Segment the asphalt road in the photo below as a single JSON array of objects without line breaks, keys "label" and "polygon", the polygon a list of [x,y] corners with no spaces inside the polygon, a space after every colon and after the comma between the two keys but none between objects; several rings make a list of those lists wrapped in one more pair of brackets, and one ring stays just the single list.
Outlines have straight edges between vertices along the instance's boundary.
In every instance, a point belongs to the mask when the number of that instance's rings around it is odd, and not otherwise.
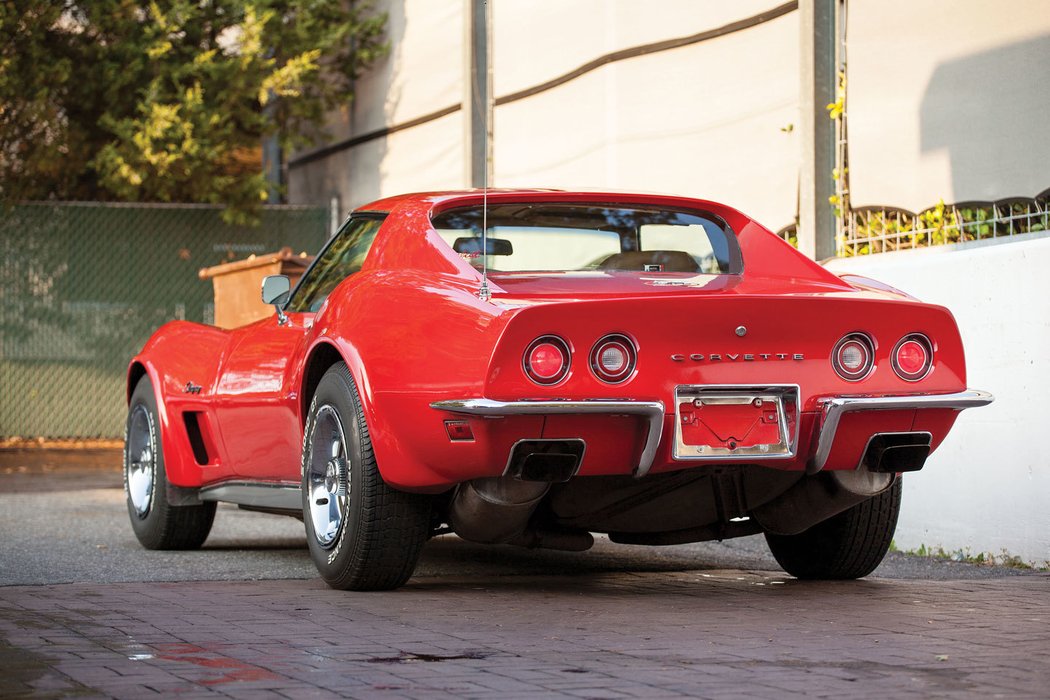
[{"label": "asphalt road", "polygon": [[[226,504],[220,505],[212,532],[201,551],[193,552],[159,552],[144,550],[133,536],[125,508],[119,469],[120,453],[113,451],[65,451],[45,453],[30,451],[0,453],[0,585],[28,585],[81,582],[96,583],[146,581],[301,579],[317,578],[306,548],[303,525],[293,518],[248,512]],[[600,572],[676,572],[734,569],[746,571],[779,571],[761,536],[668,547],[643,547],[613,544],[600,537],[590,552],[574,553],[476,545],[445,535],[427,544],[416,572],[417,577],[465,576],[578,575]],[[891,553],[873,576],[880,579],[959,580],[1025,575],[1022,570]]]}]

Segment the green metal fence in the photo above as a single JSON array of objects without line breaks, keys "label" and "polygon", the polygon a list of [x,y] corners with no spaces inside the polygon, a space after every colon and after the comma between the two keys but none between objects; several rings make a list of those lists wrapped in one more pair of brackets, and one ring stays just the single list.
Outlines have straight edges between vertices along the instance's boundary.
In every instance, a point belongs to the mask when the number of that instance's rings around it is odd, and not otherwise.
[{"label": "green metal fence", "polygon": [[260,227],[232,227],[221,220],[219,207],[187,205],[115,205],[90,203],[24,204],[0,210],[0,437],[91,438],[121,438],[124,419],[124,379],[127,363],[156,328],[172,318],[210,323],[214,313],[211,282],[198,279],[200,268],[290,246],[296,251],[317,252],[328,232],[328,211],[320,208],[266,207]]}]

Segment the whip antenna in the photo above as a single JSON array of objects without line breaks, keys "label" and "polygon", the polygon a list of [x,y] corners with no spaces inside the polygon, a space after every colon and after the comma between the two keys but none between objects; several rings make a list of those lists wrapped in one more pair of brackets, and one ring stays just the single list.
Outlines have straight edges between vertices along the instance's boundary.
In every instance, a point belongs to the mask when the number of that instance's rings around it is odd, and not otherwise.
[{"label": "whip antenna", "polygon": [[487,274],[487,260],[488,256],[487,235],[487,192],[488,184],[486,171],[486,176],[483,188],[483,206],[482,237],[482,281],[478,293],[479,299],[486,302],[490,300],[491,294],[488,283]]},{"label": "whip antenna", "polygon": [[477,295],[482,302],[489,302],[491,295],[488,278],[488,257],[490,252],[488,244],[488,190],[491,178],[493,101],[492,96],[491,10],[488,0],[468,0],[467,43],[469,50],[469,98],[468,129],[469,149],[468,173],[473,187],[477,187],[479,179],[483,189],[481,247],[482,263],[481,267],[482,279]]}]

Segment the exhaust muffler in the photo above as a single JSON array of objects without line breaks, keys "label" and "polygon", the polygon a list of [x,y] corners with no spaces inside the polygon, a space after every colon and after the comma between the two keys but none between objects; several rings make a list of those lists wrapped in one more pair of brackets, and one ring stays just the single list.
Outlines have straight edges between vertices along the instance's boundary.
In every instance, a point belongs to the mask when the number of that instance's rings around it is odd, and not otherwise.
[{"label": "exhaust muffler", "polygon": [[524,481],[510,477],[494,477],[474,480],[460,484],[450,506],[450,517],[452,528],[462,538],[470,541],[488,544],[507,543],[524,532],[533,513],[550,488],[549,482]]},{"label": "exhaust muffler", "polygon": [[766,532],[779,535],[792,535],[800,533],[825,520],[886,490],[894,482],[895,474],[874,472],[862,466],[856,470],[846,471],[833,470],[803,477],[775,499],[752,510],[749,514]]}]

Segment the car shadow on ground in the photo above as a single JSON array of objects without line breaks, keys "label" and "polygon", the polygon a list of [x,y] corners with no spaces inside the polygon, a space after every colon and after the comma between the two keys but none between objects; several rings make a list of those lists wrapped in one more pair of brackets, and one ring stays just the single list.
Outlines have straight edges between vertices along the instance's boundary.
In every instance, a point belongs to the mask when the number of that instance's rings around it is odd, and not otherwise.
[{"label": "car shadow on ground", "polygon": [[[0,538],[6,542],[0,561],[0,585],[80,581],[135,580],[209,580],[315,578],[317,573],[309,558],[303,524],[292,518],[246,511],[229,504],[220,504],[211,536],[198,552],[152,552],[141,548],[131,532],[122,489],[120,450],[0,450]],[[453,535],[442,535],[427,542],[410,585],[422,580],[465,578],[505,579],[550,576],[580,587],[586,578],[613,573],[660,573],[714,576],[721,570],[745,577],[753,573],[789,580],[769,553],[762,536],[664,547],[617,545],[600,536],[587,553],[524,549],[507,545],[483,545],[466,542]],[[986,579],[1039,574],[1029,570],[983,565],[891,552],[869,580],[883,578],[922,580]],[[40,550],[34,533],[52,528],[50,514],[56,492],[77,493],[77,499],[63,498],[78,527],[55,534],[48,549]]]}]

